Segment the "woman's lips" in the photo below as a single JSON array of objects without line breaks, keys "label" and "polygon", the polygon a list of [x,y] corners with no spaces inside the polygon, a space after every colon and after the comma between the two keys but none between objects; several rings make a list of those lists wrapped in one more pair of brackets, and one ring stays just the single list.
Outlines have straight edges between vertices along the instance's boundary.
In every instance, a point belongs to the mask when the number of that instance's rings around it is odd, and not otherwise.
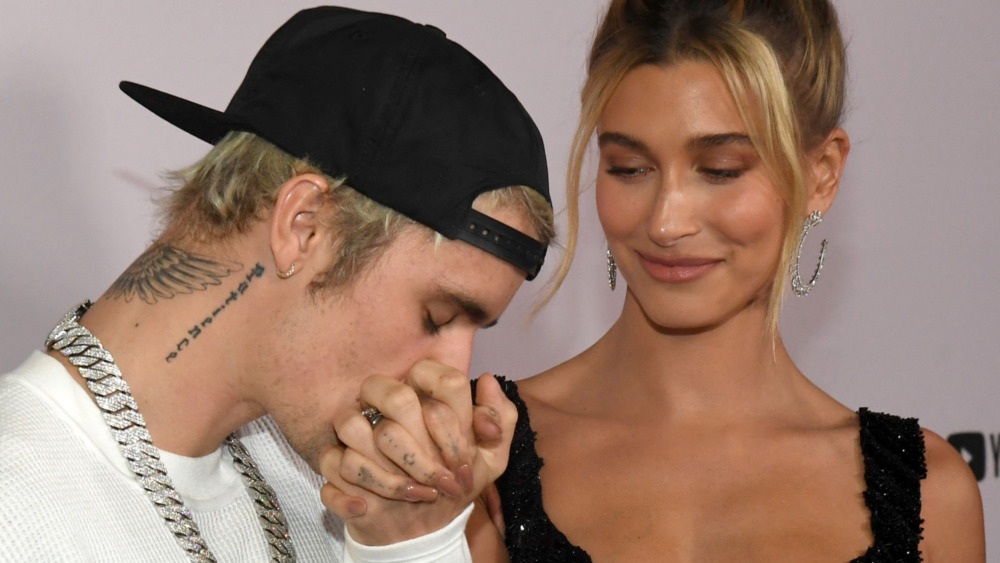
[{"label": "woman's lips", "polygon": [[643,268],[652,278],[665,283],[684,283],[694,281],[707,275],[720,261],[716,259],[695,257],[655,258],[639,253],[640,261]]}]

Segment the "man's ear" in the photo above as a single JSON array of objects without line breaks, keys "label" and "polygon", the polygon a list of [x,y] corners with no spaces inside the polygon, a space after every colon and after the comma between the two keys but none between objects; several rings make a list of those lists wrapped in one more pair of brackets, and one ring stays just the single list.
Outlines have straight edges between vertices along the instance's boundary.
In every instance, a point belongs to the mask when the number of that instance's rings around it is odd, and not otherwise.
[{"label": "man's ear", "polygon": [[810,152],[808,159],[809,167],[809,198],[806,211],[810,213],[817,210],[825,215],[832,205],[837,193],[845,164],[850,148],[850,141],[846,132],[840,128],[835,128],[820,145]]},{"label": "man's ear", "polygon": [[320,214],[327,203],[328,182],[318,174],[307,173],[298,175],[288,180],[280,186],[271,217],[270,244],[276,267],[278,272],[301,271],[306,269],[324,243]]}]

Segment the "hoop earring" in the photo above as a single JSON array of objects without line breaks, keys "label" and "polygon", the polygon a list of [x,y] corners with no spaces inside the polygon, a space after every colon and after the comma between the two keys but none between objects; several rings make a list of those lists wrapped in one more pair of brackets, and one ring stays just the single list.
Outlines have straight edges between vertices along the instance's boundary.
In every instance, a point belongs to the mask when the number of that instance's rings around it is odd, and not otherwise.
[{"label": "hoop earring", "polygon": [[821,243],[821,247],[817,265],[810,281],[806,284],[803,283],[800,274],[800,264],[803,246],[806,237],[812,228],[822,222],[822,216],[820,210],[814,210],[807,218],[802,227],[802,231],[792,272],[791,286],[796,296],[803,297],[809,294],[816,284],[821,272],[827,248],[828,241],[825,238]]},{"label": "hoop earring", "polygon": [[609,248],[606,252],[607,272],[607,278],[611,291],[614,291],[616,287],[617,275],[617,265]]},{"label": "hoop earring", "polygon": [[282,279],[287,279],[291,277],[295,272],[295,267],[294,262],[288,270],[284,272],[280,271],[276,272],[277,276]]}]

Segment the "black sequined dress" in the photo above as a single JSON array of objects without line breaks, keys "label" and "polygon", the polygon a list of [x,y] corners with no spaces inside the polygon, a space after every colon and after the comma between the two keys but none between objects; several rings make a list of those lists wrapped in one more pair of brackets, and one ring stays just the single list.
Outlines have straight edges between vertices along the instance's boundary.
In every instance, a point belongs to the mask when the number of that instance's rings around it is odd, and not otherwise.
[{"label": "black sequined dress", "polygon": [[[860,424],[860,444],[864,460],[866,489],[864,496],[869,511],[874,543],[865,554],[850,563],[906,563],[923,561],[918,548],[922,532],[920,482],[926,475],[923,437],[916,419],[872,412],[862,407],[858,412]],[[517,407],[519,415],[507,470],[497,481],[506,527],[506,545],[513,563],[582,563],[592,561],[585,551],[569,542],[565,535],[549,520],[542,503],[542,492],[539,474],[543,462],[535,450],[535,433],[531,428],[527,409],[513,381],[498,378],[507,395]]]}]

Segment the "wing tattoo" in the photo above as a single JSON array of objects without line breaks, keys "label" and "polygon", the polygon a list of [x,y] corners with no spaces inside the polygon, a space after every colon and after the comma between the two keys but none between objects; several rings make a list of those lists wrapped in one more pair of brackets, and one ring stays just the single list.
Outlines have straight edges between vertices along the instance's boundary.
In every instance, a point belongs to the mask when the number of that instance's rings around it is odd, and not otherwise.
[{"label": "wing tattoo", "polygon": [[223,278],[242,268],[242,264],[234,262],[224,262],[168,245],[154,244],[135,260],[108,290],[108,296],[113,299],[122,298],[127,302],[137,296],[146,303],[154,304],[159,300],[204,290],[210,286],[220,285]]}]

